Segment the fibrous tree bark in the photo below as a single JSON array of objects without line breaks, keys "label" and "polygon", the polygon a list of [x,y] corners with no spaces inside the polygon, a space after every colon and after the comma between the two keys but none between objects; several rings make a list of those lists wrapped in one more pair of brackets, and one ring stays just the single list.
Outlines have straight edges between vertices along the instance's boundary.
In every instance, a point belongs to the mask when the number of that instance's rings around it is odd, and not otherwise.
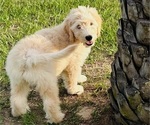
[{"label": "fibrous tree bark", "polygon": [[112,64],[111,83],[111,88],[108,90],[110,98],[111,104],[115,112],[116,125],[150,125],[150,0],[120,0],[121,6],[122,17],[119,21],[119,28],[117,32],[118,50],[115,55],[115,58]]}]

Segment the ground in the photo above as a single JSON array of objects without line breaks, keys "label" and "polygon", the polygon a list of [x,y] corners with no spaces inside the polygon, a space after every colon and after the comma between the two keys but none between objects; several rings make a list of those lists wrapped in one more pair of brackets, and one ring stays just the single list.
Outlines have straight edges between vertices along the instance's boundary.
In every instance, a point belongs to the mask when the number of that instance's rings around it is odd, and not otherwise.
[{"label": "ground", "polygon": [[[103,55],[101,61],[96,61],[91,64],[86,63],[83,68],[83,74],[84,74],[88,77],[88,81],[81,84],[85,87],[85,92],[81,95],[80,96],[74,95],[68,95],[64,87],[62,82],[59,83],[60,90],[60,94],[61,106],[62,110],[66,115],[63,122],[59,124],[62,125],[111,125],[112,119],[113,118],[107,91],[110,85],[109,77],[110,75],[111,69],[110,67],[113,59],[111,57],[107,57]],[[1,109],[0,114],[2,114],[0,117],[0,124],[5,125],[42,125],[47,124],[45,117],[44,119],[45,114],[43,110],[42,104],[42,100],[41,100],[39,95],[34,91],[36,90],[32,90],[29,96],[29,104],[31,108],[31,112],[30,112],[25,115],[18,118],[13,118],[10,113],[10,106],[9,99],[10,93],[9,95],[10,90],[9,86],[1,85],[0,88],[0,96],[1,100],[0,103],[0,107]]]}]

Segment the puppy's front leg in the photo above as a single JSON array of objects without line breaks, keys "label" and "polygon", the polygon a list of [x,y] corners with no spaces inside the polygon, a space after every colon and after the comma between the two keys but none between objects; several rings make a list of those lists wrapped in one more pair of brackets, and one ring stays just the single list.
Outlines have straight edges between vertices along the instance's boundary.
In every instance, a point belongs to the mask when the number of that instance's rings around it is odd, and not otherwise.
[{"label": "puppy's front leg", "polygon": [[65,82],[65,86],[69,94],[75,94],[79,95],[83,93],[84,91],[84,90],[83,86],[79,85],[78,84],[77,82],[79,81],[79,77],[81,74],[81,67],[77,65],[70,65],[70,67],[69,65],[63,74],[64,82]]}]

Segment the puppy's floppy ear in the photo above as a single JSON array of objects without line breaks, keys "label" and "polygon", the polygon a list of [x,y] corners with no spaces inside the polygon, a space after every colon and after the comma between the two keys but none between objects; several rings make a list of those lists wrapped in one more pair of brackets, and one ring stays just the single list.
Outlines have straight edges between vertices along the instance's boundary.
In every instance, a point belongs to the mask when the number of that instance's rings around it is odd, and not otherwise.
[{"label": "puppy's floppy ear", "polygon": [[71,23],[69,19],[69,18],[65,20],[64,23],[65,27],[64,25],[64,30],[65,30],[69,37],[70,42],[72,42],[72,44],[75,40],[75,37],[73,32],[72,31],[70,27],[71,27]]},{"label": "puppy's floppy ear", "polygon": [[100,16],[95,8],[89,8],[89,10],[91,14],[95,19],[98,24],[98,26],[97,35],[100,36],[100,34],[102,22],[101,16]]}]

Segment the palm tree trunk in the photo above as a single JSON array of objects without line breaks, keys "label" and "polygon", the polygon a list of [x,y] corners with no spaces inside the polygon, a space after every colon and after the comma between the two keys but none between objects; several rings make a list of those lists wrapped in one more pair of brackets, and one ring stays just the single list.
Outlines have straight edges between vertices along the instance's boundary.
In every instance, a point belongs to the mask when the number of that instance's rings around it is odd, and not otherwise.
[{"label": "palm tree trunk", "polygon": [[119,28],[117,32],[118,44],[118,50],[115,55],[115,59],[112,64],[111,83],[111,87],[108,91],[110,96],[110,101],[115,113],[116,125],[150,125],[150,0],[120,0],[121,5],[122,17],[119,21]]}]

